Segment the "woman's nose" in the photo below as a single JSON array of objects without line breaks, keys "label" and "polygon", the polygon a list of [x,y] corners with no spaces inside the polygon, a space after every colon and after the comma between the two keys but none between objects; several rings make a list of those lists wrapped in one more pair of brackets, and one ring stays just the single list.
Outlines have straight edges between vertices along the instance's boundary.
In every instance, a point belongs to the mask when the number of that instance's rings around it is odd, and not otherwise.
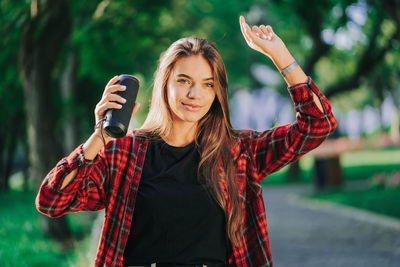
[{"label": "woman's nose", "polygon": [[191,98],[196,98],[198,95],[198,89],[196,85],[192,85],[194,86],[191,86],[188,93],[188,97]]}]

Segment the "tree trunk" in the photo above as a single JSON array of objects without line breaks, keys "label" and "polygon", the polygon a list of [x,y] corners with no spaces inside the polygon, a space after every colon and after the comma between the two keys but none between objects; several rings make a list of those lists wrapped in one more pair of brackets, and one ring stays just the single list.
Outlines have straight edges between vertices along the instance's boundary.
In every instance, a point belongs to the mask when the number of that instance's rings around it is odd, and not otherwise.
[{"label": "tree trunk", "polygon": [[29,146],[27,142],[25,137],[23,138],[22,139],[22,146],[24,153],[22,153],[26,156],[24,156],[23,167],[22,167],[24,183],[23,184],[23,189],[24,191],[28,191],[29,189],[29,175],[28,171],[29,167]]},{"label": "tree trunk", "polygon": [[[27,129],[29,145],[30,176],[32,177],[35,187],[38,188],[46,174],[49,172],[61,156],[60,146],[57,141],[54,130],[55,124],[53,113],[54,108],[52,104],[52,93],[51,82],[53,69],[58,56],[62,48],[70,33],[71,22],[69,16],[68,7],[65,0],[48,0],[43,5],[39,5],[37,1],[33,1],[32,17],[26,24],[23,29],[20,48],[19,59],[19,72],[24,89],[26,108]],[[56,219],[52,219],[42,216],[42,225],[45,233],[59,240],[70,243],[71,238],[71,234],[65,217]]]},{"label": "tree trunk", "polygon": [[78,145],[79,135],[79,130],[77,117],[74,111],[74,108],[76,104],[74,98],[76,91],[76,84],[77,76],[78,62],[77,57],[75,51],[71,51],[68,55],[65,69],[64,69],[61,81],[61,90],[62,96],[65,104],[64,113],[63,111],[65,121],[64,132],[64,154],[68,154]]}]

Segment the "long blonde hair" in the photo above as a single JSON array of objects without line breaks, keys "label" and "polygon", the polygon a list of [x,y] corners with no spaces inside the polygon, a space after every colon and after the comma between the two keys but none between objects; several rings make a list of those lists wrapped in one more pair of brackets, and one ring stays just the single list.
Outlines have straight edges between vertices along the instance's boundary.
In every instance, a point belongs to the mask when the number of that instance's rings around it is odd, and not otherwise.
[{"label": "long blonde hair", "polygon": [[[167,98],[167,88],[168,80],[171,75],[174,65],[179,58],[196,55],[202,55],[208,62],[213,72],[214,82],[214,87],[216,92],[216,96],[209,111],[198,123],[195,141],[200,153],[200,160],[198,170],[198,176],[225,213],[227,236],[234,245],[238,246],[243,233],[243,215],[237,182],[235,178],[234,165],[230,147],[235,141],[235,132],[232,127],[230,122],[228,102],[228,84],[225,66],[221,57],[214,44],[204,39],[193,37],[178,39],[162,54],[155,76],[150,109],[146,119],[140,130],[162,136],[168,136],[172,126],[172,117]],[[230,204],[228,208],[225,198],[219,183],[226,184],[228,191],[227,192]]]}]

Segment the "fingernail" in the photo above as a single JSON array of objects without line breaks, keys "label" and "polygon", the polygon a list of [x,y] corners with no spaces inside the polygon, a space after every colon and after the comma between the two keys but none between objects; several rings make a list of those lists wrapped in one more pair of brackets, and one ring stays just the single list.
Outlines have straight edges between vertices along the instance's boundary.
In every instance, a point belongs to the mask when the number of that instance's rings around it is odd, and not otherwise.
[{"label": "fingernail", "polygon": [[124,89],[126,89],[126,86],[120,86]]},{"label": "fingernail", "polygon": [[123,106],[119,104],[118,103],[118,107],[121,108]]},{"label": "fingernail", "polygon": [[263,39],[266,39],[267,37],[264,33],[262,36]]},{"label": "fingernail", "polygon": [[245,23],[243,21],[242,26],[244,29],[245,27]]},{"label": "fingernail", "polygon": [[125,97],[124,99],[123,97],[122,100],[125,104],[126,100]]}]

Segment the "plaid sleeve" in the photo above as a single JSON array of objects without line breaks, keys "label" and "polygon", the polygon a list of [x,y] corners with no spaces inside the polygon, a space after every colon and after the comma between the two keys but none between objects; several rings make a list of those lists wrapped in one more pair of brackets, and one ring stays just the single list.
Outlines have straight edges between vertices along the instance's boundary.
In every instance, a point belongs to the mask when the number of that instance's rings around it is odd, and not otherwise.
[{"label": "plaid sleeve", "polygon": [[[66,157],[60,160],[56,165],[46,176],[40,187],[35,203],[38,211],[50,217],[59,217],[69,212],[75,212],[87,210],[98,210],[104,208],[105,196],[105,192],[104,185],[108,175],[107,171],[108,167],[104,154],[104,149],[92,160],[88,160],[84,158],[84,153],[82,148],[83,143]],[[62,182],[69,173],[78,167],[78,171],[75,177],[68,185],[61,189]]]},{"label": "plaid sleeve", "polygon": [[[300,83],[290,87],[288,89],[296,111],[296,120],[294,123],[280,126],[267,130],[263,132],[251,131],[250,143],[251,151],[255,165],[255,176],[260,181],[265,178],[268,174],[275,172],[291,162],[295,162],[304,154],[319,146],[327,137],[333,133],[337,126],[337,122],[331,111],[331,106],[328,100],[319,90],[309,76],[307,83]],[[320,100],[323,107],[322,113],[314,101],[312,91],[316,94]]]}]

